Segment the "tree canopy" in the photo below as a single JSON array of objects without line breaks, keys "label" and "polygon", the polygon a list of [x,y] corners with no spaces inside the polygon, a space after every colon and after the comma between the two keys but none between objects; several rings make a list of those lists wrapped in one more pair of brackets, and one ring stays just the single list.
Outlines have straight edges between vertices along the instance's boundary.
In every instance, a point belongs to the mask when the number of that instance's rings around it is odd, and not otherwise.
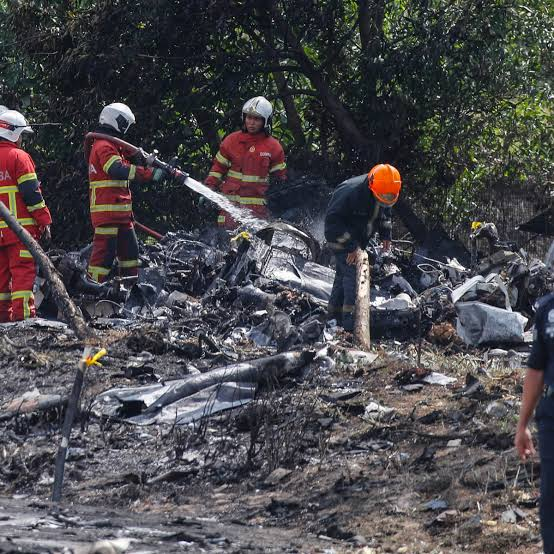
[{"label": "tree canopy", "polygon": [[[178,152],[185,169],[198,179],[204,178],[221,137],[238,127],[242,102],[255,95],[264,95],[275,104],[274,135],[284,143],[291,168],[338,181],[366,171],[377,162],[391,163],[400,169],[407,194],[434,218],[457,222],[473,210],[476,195],[485,188],[501,194],[512,187],[526,187],[539,201],[553,182],[552,93],[554,30],[554,6],[550,0],[532,0],[524,4],[510,0],[136,0],[132,2],[121,0],[7,0],[0,3],[0,103],[22,110],[32,122],[55,122],[61,125],[40,127],[31,148],[42,171],[48,201],[54,208],[56,225],[71,230],[72,240],[87,236],[86,166],[82,160],[82,136],[94,126],[102,105],[118,100],[130,105],[138,118],[129,138],[168,157]],[[137,208],[167,229],[197,222],[192,196],[168,183],[162,191],[141,191]]]}]

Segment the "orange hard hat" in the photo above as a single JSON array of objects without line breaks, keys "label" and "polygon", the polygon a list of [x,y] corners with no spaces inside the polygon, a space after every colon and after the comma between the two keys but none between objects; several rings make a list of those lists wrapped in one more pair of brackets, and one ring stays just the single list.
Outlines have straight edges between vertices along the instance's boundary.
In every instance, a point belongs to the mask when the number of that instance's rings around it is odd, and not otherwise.
[{"label": "orange hard hat", "polygon": [[368,174],[368,184],[370,189],[378,201],[388,206],[394,205],[398,199],[401,187],[401,178],[399,172],[394,166],[387,164],[380,164],[373,167]]}]

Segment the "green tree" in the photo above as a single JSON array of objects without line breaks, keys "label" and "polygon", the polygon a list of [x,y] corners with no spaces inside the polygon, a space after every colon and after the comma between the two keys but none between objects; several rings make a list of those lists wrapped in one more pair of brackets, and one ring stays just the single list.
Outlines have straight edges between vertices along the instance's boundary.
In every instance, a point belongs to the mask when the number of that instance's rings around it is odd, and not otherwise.
[{"label": "green tree", "polygon": [[[366,171],[379,160],[393,163],[402,171],[406,193],[420,212],[454,227],[476,214],[476,198],[485,190],[505,191],[525,187],[540,200],[542,188],[552,184],[552,60],[554,9],[550,0],[533,0],[523,5],[510,0],[386,0],[157,0],[60,1],[20,0],[1,3],[0,38],[0,102],[22,108],[35,121],[56,121],[62,126],[41,128],[33,145],[44,172],[48,201],[54,206],[56,222],[80,240],[87,236],[86,174],[82,156],[82,137],[93,125],[103,104],[117,100],[127,102],[137,114],[137,124],[129,138],[147,148],[157,147],[165,158],[178,152],[192,176],[204,176],[221,137],[238,127],[242,102],[261,93],[275,102],[274,134],[286,144],[290,166],[338,179]],[[162,190],[143,190],[137,197],[140,216],[164,229],[198,223],[193,196],[169,183]]]}]

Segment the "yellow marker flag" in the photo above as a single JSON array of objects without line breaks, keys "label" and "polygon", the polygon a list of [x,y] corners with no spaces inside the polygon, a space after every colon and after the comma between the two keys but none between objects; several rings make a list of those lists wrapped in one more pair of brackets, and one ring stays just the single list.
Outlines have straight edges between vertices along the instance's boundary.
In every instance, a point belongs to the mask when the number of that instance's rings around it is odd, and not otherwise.
[{"label": "yellow marker flag", "polygon": [[85,362],[88,368],[89,367],[93,365],[102,366],[102,365],[98,360],[107,354],[107,350],[103,348],[103,349],[99,350],[94,356],[90,356],[86,358]]},{"label": "yellow marker flag", "polygon": [[251,237],[249,232],[247,231],[243,231],[237,235],[236,236],[231,238],[232,241],[238,241],[239,239],[250,240]]}]

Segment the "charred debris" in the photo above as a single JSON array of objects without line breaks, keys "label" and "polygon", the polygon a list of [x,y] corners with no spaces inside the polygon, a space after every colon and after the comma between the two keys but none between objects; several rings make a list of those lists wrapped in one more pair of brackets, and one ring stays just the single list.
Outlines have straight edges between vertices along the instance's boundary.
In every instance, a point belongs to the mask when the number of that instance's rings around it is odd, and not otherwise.
[{"label": "charred debris", "polygon": [[[253,235],[243,231],[232,237],[213,229],[200,233],[168,233],[161,241],[141,243],[142,267],[137,284],[115,277],[100,286],[86,278],[87,251],[49,253],[71,296],[80,309],[107,355],[86,371],[79,410],[65,455],[67,476],[61,499],[130,508],[159,503],[194,503],[199,514],[228,521],[215,505],[199,500],[224,488],[228,502],[248,498],[232,520],[307,530],[297,549],[275,548],[279,552],[325,551],[325,545],[344,544],[381,553],[380,546],[396,544],[400,552],[413,551],[398,523],[402,514],[421,523],[415,541],[438,537],[447,550],[461,542],[480,551],[493,551],[486,528],[493,520],[507,526],[509,540],[519,545],[536,540],[536,524],[526,510],[536,506],[531,492],[536,475],[530,467],[519,468],[512,452],[509,420],[517,412],[515,370],[523,364],[530,344],[535,300],[554,287],[554,273],[541,262],[498,238],[494,226],[486,223],[473,231],[468,249],[457,243],[458,259],[436,255],[450,244],[437,234],[442,246],[433,243],[429,235],[419,242],[397,241],[392,252],[383,256],[379,243],[371,244],[371,352],[361,352],[333,321],[326,321],[326,306],[334,276],[329,254],[310,233],[287,223],[275,221]],[[3,454],[0,479],[6,492],[49,496],[54,482],[55,453],[78,359],[85,344],[60,320],[47,281],[42,279],[36,296],[41,318],[3,326],[0,336],[0,366],[5,377],[0,414]],[[380,514],[384,500],[376,483],[387,481],[386,496],[393,505],[380,537],[369,514]],[[241,546],[245,536],[230,526],[217,537]],[[197,536],[190,544],[218,551],[210,536]],[[497,504],[518,523],[503,523]],[[268,495],[260,499],[247,487],[258,487]],[[317,484],[309,477],[319,470]],[[324,548],[314,546],[323,536]],[[366,464],[373,478],[367,482]]]},{"label": "charred debris", "polygon": [[[151,370],[151,358],[168,353],[183,362],[178,379],[169,383],[163,378],[143,392],[139,389],[109,391],[99,397],[105,415],[150,423],[165,419],[184,424],[209,415],[204,409],[176,419],[174,403],[208,389],[218,397],[209,414],[246,404],[255,397],[258,384],[304,369],[315,357],[328,358],[327,348],[353,340],[325,316],[334,275],[329,255],[311,234],[291,224],[276,220],[252,235],[245,230],[231,237],[226,232],[213,228],[201,233],[170,232],[160,240],[141,244],[142,269],[137,283],[115,277],[100,285],[86,277],[88,247],[78,252],[55,251],[50,254],[66,286],[91,327],[102,333],[127,335],[126,347],[134,354],[124,372],[126,377],[157,381]],[[554,273],[538,259],[531,259],[526,252],[500,240],[493,223],[476,225],[470,237],[470,250],[448,240],[467,266],[448,256],[431,257],[446,246],[439,234],[440,244],[432,244],[427,237],[421,245],[399,240],[391,253],[383,253],[378,243],[370,245],[369,256],[372,264],[370,323],[372,340],[416,343],[419,367],[423,340],[440,345],[451,353],[467,351],[470,347],[504,347],[521,351],[522,359],[529,346],[535,301],[554,287]],[[47,327],[58,315],[46,280],[41,279],[37,302]],[[170,404],[172,416],[163,418],[163,409]]]}]

